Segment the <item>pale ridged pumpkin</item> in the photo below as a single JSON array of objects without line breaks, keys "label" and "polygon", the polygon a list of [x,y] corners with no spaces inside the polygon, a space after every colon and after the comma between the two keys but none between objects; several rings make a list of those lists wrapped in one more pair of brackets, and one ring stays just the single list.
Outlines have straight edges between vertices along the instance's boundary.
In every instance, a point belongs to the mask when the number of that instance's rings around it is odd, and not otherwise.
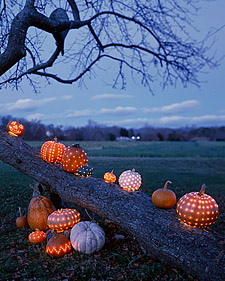
[{"label": "pale ridged pumpkin", "polygon": [[119,177],[119,183],[120,187],[124,189],[125,190],[129,191],[133,191],[138,190],[141,185],[142,181],[141,176],[138,172],[135,172],[135,169],[131,169],[133,170],[128,170],[123,172]]},{"label": "pale ridged pumpkin", "polygon": [[64,169],[65,170],[72,173],[77,173],[79,168],[79,167],[84,166],[87,162],[88,164],[87,154],[82,147],[81,148],[79,144],[75,144],[77,145],[72,145],[67,148],[62,158],[62,166]]},{"label": "pale ridged pumpkin", "polygon": [[90,254],[96,251],[98,251],[104,246],[105,242],[105,235],[104,231],[100,226],[93,222],[87,221],[82,221],[75,225],[74,226],[71,230],[70,236],[70,240],[73,247],[76,251],[82,252],[86,254]]},{"label": "pale ridged pumpkin", "polygon": [[47,222],[48,217],[55,209],[52,203],[47,197],[40,195],[41,196],[36,196],[32,198],[29,204],[28,211],[27,219],[29,227],[33,230],[37,228],[40,230],[44,231],[48,229]]}]

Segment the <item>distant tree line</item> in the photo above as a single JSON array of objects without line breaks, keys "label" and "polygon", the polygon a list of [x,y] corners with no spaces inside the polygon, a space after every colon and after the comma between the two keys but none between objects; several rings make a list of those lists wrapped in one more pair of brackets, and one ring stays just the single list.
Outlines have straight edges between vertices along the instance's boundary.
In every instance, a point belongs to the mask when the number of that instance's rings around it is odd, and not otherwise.
[{"label": "distant tree line", "polygon": [[47,125],[43,124],[39,121],[29,121],[23,118],[18,119],[9,115],[5,116],[0,116],[0,130],[6,130],[8,123],[13,120],[19,121],[25,126],[25,131],[23,138],[28,141],[37,141],[35,140],[43,141],[52,139],[56,136],[58,140],[67,141],[114,141],[121,137],[127,140],[132,140],[132,137],[136,137],[139,136],[141,141],[191,141],[200,140],[221,141],[225,141],[225,126],[215,127],[201,127],[197,128],[189,127],[175,129],[167,128],[157,128],[145,125],[143,128],[135,129],[134,128],[128,129],[117,126],[107,126],[101,125],[91,120],[90,119],[86,126],[80,127],[72,127],[74,126],[64,127],[60,125],[54,126],[53,124]]}]

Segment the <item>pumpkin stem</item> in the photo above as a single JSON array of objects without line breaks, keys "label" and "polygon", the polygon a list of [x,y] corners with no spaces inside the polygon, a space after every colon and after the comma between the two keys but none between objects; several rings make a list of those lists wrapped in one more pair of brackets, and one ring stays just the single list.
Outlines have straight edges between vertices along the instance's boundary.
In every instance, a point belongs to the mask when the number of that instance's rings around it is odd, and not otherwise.
[{"label": "pumpkin stem", "polygon": [[57,142],[57,137],[54,137],[54,142]]},{"label": "pumpkin stem", "polygon": [[22,217],[21,207],[19,207],[20,218],[21,217]]},{"label": "pumpkin stem", "polygon": [[111,172],[112,175],[114,171],[114,168]]},{"label": "pumpkin stem", "polygon": [[168,184],[172,184],[172,182],[168,180],[165,184],[164,186],[164,190],[166,190],[168,186]]},{"label": "pumpkin stem", "polygon": [[130,171],[135,172],[135,169],[134,168]]},{"label": "pumpkin stem", "polygon": [[[33,195],[34,197],[39,196],[41,195],[40,190],[31,184],[29,185],[33,190]],[[35,195],[35,191],[36,193],[39,195]]]},{"label": "pumpkin stem", "polygon": [[203,184],[199,193],[200,196],[203,196],[205,192],[206,185],[204,184]]}]

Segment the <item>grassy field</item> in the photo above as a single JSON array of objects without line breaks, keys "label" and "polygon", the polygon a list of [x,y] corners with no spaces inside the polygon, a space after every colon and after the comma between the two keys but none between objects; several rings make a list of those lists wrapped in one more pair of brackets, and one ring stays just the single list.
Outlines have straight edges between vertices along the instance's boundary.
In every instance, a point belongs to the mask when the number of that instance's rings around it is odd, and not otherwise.
[{"label": "grassy field", "polygon": [[[0,251],[0,280],[125,280],[195,280],[191,275],[160,263],[151,259],[143,254],[133,238],[128,236],[115,226],[100,222],[105,230],[108,239],[104,248],[99,252],[89,256],[72,251],[69,255],[59,259],[48,257],[43,248],[33,247],[28,240],[28,236],[31,231],[28,227],[19,230],[14,223],[18,214],[17,208],[21,205],[24,215],[27,211],[27,207],[32,196],[32,191],[29,185],[33,180],[0,161],[0,198],[1,202],[0,217],[0,230],[1,234]],[[80,142],[81,146],[87,151],[90,165],[94,166],[94,176],[102,178],[105,172],[114,169],[114,173],[119,176],[122,171],[134,168],[142,175],[143,183],[140,189],[150,195],[154,190],[163,186],[167,179],[173,182],[170,187],[176,194],[178,199],[187,192],[199,190],[202,184],[206,183],[207,188],[206,192],[216,199],[220,209],[220,215],[216,223],[212,228],[224,236],[225,200],[225,142],[133,142],[129,143],[107,142]],[[125,238],[121,243],[112,243],[111,238],[115,233],[124,234]],[[43,142],[29,143],[39,149]],[[80,219],[85,220],[85,215],[83,211]],[[72,143],[64,143],[68,145]]]}]

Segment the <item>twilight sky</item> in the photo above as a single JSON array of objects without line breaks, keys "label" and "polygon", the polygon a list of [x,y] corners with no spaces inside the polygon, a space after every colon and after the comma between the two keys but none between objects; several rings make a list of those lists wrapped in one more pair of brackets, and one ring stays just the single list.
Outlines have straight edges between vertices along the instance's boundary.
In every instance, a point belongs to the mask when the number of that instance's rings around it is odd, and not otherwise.
[{"label": "twilight sky", "polygon": [[[98,123],[110,126],[117,125],[129,128],[139,128],[147,124],[156,127],[169,127],[174,128],[186,126],[218,126],[225,125],[225,59],[223,59],[219,67],[199,77],[203,82],[200,88],[190,85],[186,88],[181,85],[175,87],[169,87],[164,90],[155,87],[155,94],[154,96],[145,88],[130,81],[125,91],[115,90],[108,86],[104,86],[103,80],[107,82],[107,75],[103,72],[99,72],[97,77],[87,83],[87,88],[80,89],[77,84],[71,85],[65,85],[54,82],[50,85],[40,85],[40,93],[35,94],[30,87],[23,86],[23,91],[0,90],[0,115],[11,115],[20,118],[26,118],[30,120],[40,120],[42,123],[49,124],[80,127],[87,124],[90,119]],[[195,23],[200,32],[198,37],[203,38],[209,28],[212,27],[218,28],[224,26],[217,35],[217,40],[213,49],[218,57],[225,55],[225,0],[218,0],[208,3],[201,0],[202,8]]]}]

